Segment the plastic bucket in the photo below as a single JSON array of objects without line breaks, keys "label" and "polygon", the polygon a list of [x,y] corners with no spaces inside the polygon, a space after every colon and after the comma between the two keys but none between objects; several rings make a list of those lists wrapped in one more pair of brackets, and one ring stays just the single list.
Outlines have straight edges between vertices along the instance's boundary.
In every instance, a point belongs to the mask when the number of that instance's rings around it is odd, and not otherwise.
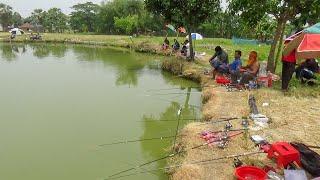
[{"label": "plastic bucket", "polygon": [[235,172],[235,176],[236,176],[238,180],[265,180],[267,176],[266,172],[262,169],[252,166],[244,166],[236,168]]}]

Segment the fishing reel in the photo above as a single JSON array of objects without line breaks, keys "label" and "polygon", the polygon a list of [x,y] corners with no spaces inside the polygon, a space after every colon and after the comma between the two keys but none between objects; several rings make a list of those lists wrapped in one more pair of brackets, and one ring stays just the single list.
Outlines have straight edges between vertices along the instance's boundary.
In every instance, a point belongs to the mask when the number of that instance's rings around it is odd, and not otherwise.
[{"label": "fishing reel", "polygon": [[243,165],[243,162],[238,158],[234,158],[233,163],[235,168],[237,168]]},{"label": "fishing reel", "polygon": [[229,137],[227,131],[224,131],[221,135],[220,140],[217,146],[217,147],[221,149],[225,149],[227,146],[229,141]]},{"label": "fishing reel", "polygon": [[249,124],[249,123],[248,119],[242,119],[241,124],[244,128],[248,128]]},{"label": "fishing reel", "polygon": [[227,140],[223,140],[219,142],[217,146],[217,147],[221,149],[225,149],[228,145],[228,141]]},{"label": "fishing reel", "polygon": [[229,120],[225,126],[225,131],[227,131],[227,132],[231,130],[233,127],[233,126],[230,122]]}]

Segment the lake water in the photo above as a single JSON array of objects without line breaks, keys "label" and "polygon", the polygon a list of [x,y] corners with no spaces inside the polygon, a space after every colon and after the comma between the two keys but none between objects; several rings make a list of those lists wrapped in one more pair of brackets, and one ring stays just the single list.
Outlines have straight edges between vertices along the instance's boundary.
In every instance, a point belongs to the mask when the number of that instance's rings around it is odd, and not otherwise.
[{"label": "lake water", "polygon": [[[181,119],[194,118],[199,118],[199,112],[200,98],[199,89],[191,88],[199,85],[188,81],[159,70],[159,65],[163,57],[151,56],[128,52],[124,50],[74,45],[18,44],[0,44],[0,163],[0,180],[98,180],[103,179],[114,173],[166,155],[173,139],[148,141],[108,146],[98,146],[102,144],[126,140],[131,140],[175,135],[177,123],[177,112],[179,107],[183,107]],[[159,171],[151,173],[144,173],[133,176],[129,176],[121,179],[167,179],[166,175]],[[167,161],[163,160],[145,167],[139,171],[150,170],[164,167]],[[131,171],[126,174],[134,173],[138,171]]]}]

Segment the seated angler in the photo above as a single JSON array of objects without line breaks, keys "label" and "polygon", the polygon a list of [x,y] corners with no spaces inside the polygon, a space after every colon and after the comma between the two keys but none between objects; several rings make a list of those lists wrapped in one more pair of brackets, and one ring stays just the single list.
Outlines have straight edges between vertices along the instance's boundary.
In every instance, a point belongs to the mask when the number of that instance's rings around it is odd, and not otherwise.
[{"label": "seated angler", "polygon": [[318,62],[314,59],[307,59],[307,60],[297,67],[295,71],[296,73],[296,78],[301,80],[301,83],[306,83],[306,82],[311,85],[313,85],[317,78],[315,74],[320,72],[320,70]]},{"label": "seated angler", "polygon": [[229,72],[231,76],[232,83],[236,84],[240,78],[241,77],[240,74],[240,70],[242,66],[241,58],[242,52],[240,50],[236,50],[235,53],[235,59],[229,66]]},{"label": "seated angler", "polygon": [[250,51],[249,60],[247,66],[243,67],[242,67],[241,71],[242,73],[240,83],[241,85],[248,84],[250,80],[251,81],[255,79],[259,71],[260,67],[260,65],[258,59],[258,55],[256,51],[252,51],[251,53]]},{"label": "seated angler", "polygon": [[178,39],[174,39],[174,44],[172,46],[173,51],[176,52],[180,49],[180,43],[176,40]]},{"label": "seated angler", "polygon": [[212,70],[213,78],[215,78],[215,75],[218,73],[222,74],[227,73],[228,73],[229,69],[228,64],[229,63],[228,58],[228,54],[219,46],[218,45],[215,49],[215,54],[211,57],[209,61],[213,69]]}]

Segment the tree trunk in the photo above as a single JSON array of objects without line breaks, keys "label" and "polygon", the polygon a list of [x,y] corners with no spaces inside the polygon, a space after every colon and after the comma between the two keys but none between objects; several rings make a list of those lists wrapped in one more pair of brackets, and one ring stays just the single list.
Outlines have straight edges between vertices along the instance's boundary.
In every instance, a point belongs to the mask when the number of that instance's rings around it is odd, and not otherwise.
[{"label": "tree trunk", "polygon": [[282,18],[279,18],[278,21],[276,30],[274,38],[270,49],[268,59],[267,66],[267,70],[272,72],[273,73],[274,73],[275,53],[277,44],[278,44],[279,39],[281,35],[282,23],[283,22]]},{"label": "tree trunk", "polygon": [[189,39],[189,45],[190,57],[191,61],[194,61],[194,52],[192,39],[191,32],[191,28],[189,28],[189,33],[188,31]]},{"label": "tree trunk", "polygon": [[281,37],[279,43],[276,57],[275,62],[274,72],[276,72],[277,67],[279,60],[279,56],[281,55],[283,44],[282,46],[283,42],[283,39],[285,31],[286,25],[286,23],[284,23],[282,24]]}]

